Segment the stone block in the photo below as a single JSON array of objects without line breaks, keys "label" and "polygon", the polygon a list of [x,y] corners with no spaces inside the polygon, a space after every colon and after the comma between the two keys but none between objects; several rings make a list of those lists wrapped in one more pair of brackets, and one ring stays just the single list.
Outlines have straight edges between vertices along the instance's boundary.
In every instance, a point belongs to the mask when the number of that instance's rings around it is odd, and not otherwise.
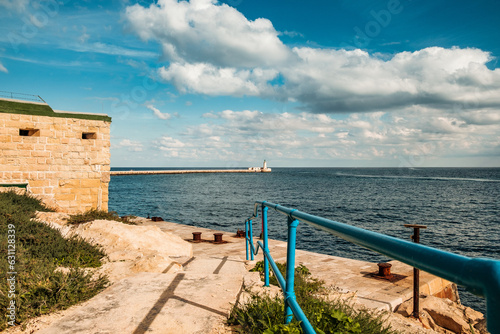
[{"label": "stone block", "polygon": [[55,194],[54,197],[56,200],[57,201],[74,201],[76,197],[76,195],[72,194]]},{"label": "stone block", "polygon": [[6,166],[2,166],[2,170],[5,172],[15,172],[20,171],[20,169],[18,165],[4,165]]},{"label": "stone block", "polygon": [[10,135],[4,134],[0,134],[0,142],[3,143],[8,143],[12,142],[12,136]]},{"label": "stone block", "polygon": [[[50,151],[31,151],[31,156],[34,157],[42,157],[49,158],[51,155]],[[28,153],[30,153],[29,151]]]},{"label": "stone block", "polygon": [[44,190],[44,194],[46,195],[50,194],[54,194],[54,188],[52,187],[45,187]]},{"label": "stone block", "polygon": [[49,186],[50,182],[46,180],[33,180],[29,181],[29,186],[32,187],[44,187]]},{"label": "stone block", "polygon": [[12,135],[11,139],[13,143],[14,142],[19,143],[23,142],[23,137],[21,137],[17,135]]},{"label": "stone block", "polygon": [[76,198],[80,203],[85,204],[89,203],[88,204],[96,202],[97,204],[97,198],[91,195],[84,195],[80,194],[79,196],[78,194]]},{"label": "stone block", "polygon": [[17,150],[26,150],[33,151],[35,147],[35,144],[33,143],[21,143],[17,144]]},{"label": "stone block", "polygon": [[99,188],[101,185],[101,181],[98,179],[85,179],[81,180],[81,187],[86,188]]},{"label": "stone block", "polygon": [[78,179],[69,179],[63,180],[59,180],[59,185],[60,187],[75,188],[80,187],[80,180]]},{"label": "stone block", "polygon": [[5,120],[4,123],[6,128],[13,128],[17,129],[25,127],[26,124],[19,120]]}]

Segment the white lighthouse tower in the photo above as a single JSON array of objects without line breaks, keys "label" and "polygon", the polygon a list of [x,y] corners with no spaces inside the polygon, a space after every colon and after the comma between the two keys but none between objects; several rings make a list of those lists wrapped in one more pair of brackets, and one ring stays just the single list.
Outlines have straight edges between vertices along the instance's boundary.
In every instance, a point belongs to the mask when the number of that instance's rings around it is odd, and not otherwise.
[{"label": "white lighthouse tower", "polygon": [[268,169],[266,160],[264,160],[262,170],[260,171],[265,172],[271,172],[271,168],[269,168]]}]

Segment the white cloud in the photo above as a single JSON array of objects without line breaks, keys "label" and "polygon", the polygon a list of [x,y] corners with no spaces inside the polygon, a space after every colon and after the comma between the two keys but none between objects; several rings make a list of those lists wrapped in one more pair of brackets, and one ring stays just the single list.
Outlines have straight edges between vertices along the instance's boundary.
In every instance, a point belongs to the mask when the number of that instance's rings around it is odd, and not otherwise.
[{"label": "white cloud", "polygon": [[86,26],[82,26],[82,33],[78,39],[78,40],[81,44],[86,43],[90,36],[87,32],[87,28]]},{"label": "white cloud", "polygon": [[113,149],[126,148],[127,148],[128,151],[134,152],[138,152],[143,151],[143,145],[139,142],[128,139],[123,139],[117,144],[112,147]]},{"label": "white cloud", "polygon": [[171,118],[173,116],[168,113],[163,113],[158,109],[154,107],[155,106],[148,104],[150,105],[146,105],[147,108],[153,111],[154,115],[160,119],[165,120],[167,120]]},{"label": "white cloud", "polygon": [[279,38],[280,34],[267,19],[249,20],[234,8],[219,3],[215,0],[162,0],[145,8],[137,4],[126,9],[126,17],[132,30],[144,40],[155,40],[161,44],[163,55],[171,64],[159,70],[160,76],[165,80],[174,84],[179,91],[186,93],[199,93],[208,95],[253,96],[283,100],[293,99],[301,103],[304,110],[321,113],[371,111],[400,109],[416,105],[437,107],[443,110],[471,105],[475,108],[500,108],[500,69],[491,70],[486,65],[492,58],[489,52],[470,48],[451,48],[431,47],[413,52],[401,52],[389,58],[359,50],[341,50],[302,47],[291,48],[283,44]]},{"label": "white cloud", "polygon": [[216,66],[225,67],[251,67],[272,66],[285,62],[291,53],[278,37],[278,33],[269,20],[260,18],[250,22],[246,17],[234,8],[224,4],[217,4],[217,0],[194,0],[190,1],[164,0],[159,0],[157,4],[152,4],[146,8],[137,4],[133,6],[127,7],[125,15],[132,30],[144,40],[155,40],[161,43],[164,56],[170,60],[176,62],[203,63],[207,62]]},{"label": "white cloud", "polygon": [[164,149],[181,148],[185,147],[187,145],[177,139],[171,138],[173,137],[164,136],[158,141],[158,145]]},{"label": "white cloud", "polygon": [[403,52],[395,55],[392,59],[384,60],[371,56],[366,52],[359,50],[348,51],[344,50],[327,50],[307,48],[293,48],[302,61],[281,71],[287,82],[285,86],[287,95],[295,97],[313,111],[322,112],[340,112],[385,110],[417,105],[439,106],[450,109],[454,104],[473,104],[477,107],[500,106],[500,69],[490,70],[485,65],[491,59],[489,53],[476,49],[462,49],[456,48],[448,49],[433,47],[414,52]]},{"label": "white cloud", "polygon": [[0,72],[8,73],[8,70],[4,67],[2,63],[0,63]]},{"label": "white cloud", "polygon": [[105,54],[110,55],[116,55],[129,57],[140,58],[152,58],[157,57],[157,54],[153,52],[140,50],[130,49],[115,45],[107,44],[99,42],[88,44],[84,43],[80,44],[70,44],[60,45],[60,48],[74,51],[79,52],[83,52],[87,53],[89,52]]},{"label": "white cloud", "polygon": [[232,95],[236,96],[251,95],[257,96],[262,95],[271,88],[266,83],[273,78],[278,74],[275,70],[263,70],[258,68],[251,70],[231,68],[219,68],[209,64],[204,63],[188,64],[172,63],[168,68],[163,67],[158,71],[161,78],[167,81],[171,81],[179,91],[201,93],[208,95]]},{"label": "white cloud", "polygon": [[266,113],[254,110],[212,112],[204,115],[207,123],[189,127],[179,135],[166,136],[156,141],[155,145],[165,156],[192,161],[258,161],[264,157],[286,164],[293,160],[323,161],[332,164],[342,161],[384,161],[385,165],[399,166],[404,161],[415,167],[434,164],[432,162],[444,157],[465,156],[487,156],[500,150],[500,118],[487,124],[478,124],[468,121],[486,118],[493,119],[481,110],[473,111],[458,115],[452,111],[445,112],[427,107],[413,106],[399,113],[378,112],[374,113],[354,113],[339,119],[327,114],[296,113]]},{"label": "white cloud", "polygon": [[9,10],[13,10],[18,12],[22,12],[26,10],[26,8],[30,2],[30,0],[0,0],[0,6],[4,7]]},{"label": "white cloud", "polygon": [[298,36],[303,38],[304,36],[303,34],[295,31],[284,31],[280,33],[283,35],[285,35],[290,37],[293,38]]}]

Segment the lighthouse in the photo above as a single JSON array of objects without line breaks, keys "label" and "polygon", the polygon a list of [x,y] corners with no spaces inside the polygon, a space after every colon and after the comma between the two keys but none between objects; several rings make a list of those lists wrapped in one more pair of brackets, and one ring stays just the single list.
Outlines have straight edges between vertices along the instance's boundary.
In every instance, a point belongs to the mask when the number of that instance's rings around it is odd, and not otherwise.
[{"label": "lighthouse", "polygon": [[269,168],[268,169],[266,160],[264,160],[262,170],[261,168],[261,172],[271,172],[271,168]]}]

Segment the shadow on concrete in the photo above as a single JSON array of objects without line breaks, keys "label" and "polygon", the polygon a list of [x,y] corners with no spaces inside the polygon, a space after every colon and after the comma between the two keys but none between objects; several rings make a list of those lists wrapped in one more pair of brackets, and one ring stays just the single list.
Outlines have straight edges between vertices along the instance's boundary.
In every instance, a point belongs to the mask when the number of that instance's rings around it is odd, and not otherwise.
[{"label": "shadow on concrete", "polygon": [[214,271],[213,274],[219,274],[220,271],[224,265],[227,261],[228,260],[228,256],[224,256],[221,262],[218,266]]},{"label": "shadow on concrete", "polygon": [[[180,263],[173,261],[175,262],[170,263],[169,266],[161,273],[168,273],[168,272],[175,264],[179,264]],[[184,263],[179,265],[183,266],[181,267],[185,267],[186,266],[196,258],[194,257],[192,257]]]},{"label": "shadow on concrete", "polygon": [[184,298],[174,295],[175,290],[184,278],[186,274],[182,273],[181,274],[177,274],[173,280],[157,301],[132,334],[144,334],[149,331],[150,326],[156,318],[163,308],[169,299],[175,299],[194,306],[225,317],[226,313],[192,301],[190,301]]}]

